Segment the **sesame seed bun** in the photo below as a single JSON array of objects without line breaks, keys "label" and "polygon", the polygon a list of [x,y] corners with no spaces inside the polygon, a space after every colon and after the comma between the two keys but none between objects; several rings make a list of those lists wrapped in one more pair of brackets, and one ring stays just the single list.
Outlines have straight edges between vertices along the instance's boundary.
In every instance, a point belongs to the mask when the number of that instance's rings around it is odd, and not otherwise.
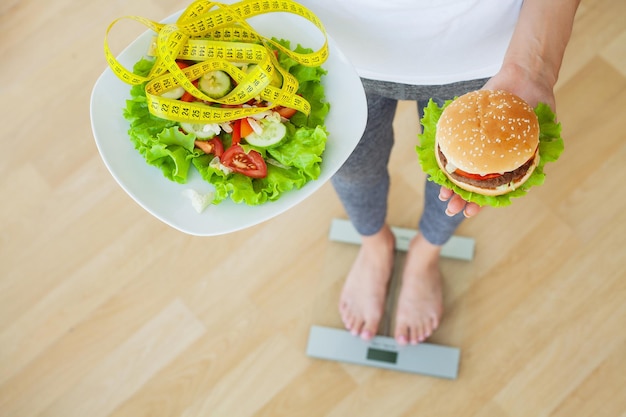
[{"label": "sesame seed bun", "polygon": [[522,99],[511,93],[504,91],[478,90],[464,95],[458,98],[445,108],[437,124],[435,152],[439,166],[447,177],[461,188],[486,195],[499,195],[512,191],[528,179],[538,164],[539,127],[538,120],[531,106]]}]

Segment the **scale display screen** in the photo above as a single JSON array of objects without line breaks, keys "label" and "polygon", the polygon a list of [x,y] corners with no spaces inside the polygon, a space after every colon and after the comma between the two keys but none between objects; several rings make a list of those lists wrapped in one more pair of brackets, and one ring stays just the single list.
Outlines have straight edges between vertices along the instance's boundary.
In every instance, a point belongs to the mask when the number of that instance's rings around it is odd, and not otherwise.
[{"label": "scale display screen", "polygon": [[381,350],[379,349],[369,348],[367,352],[367,359],[377,361],[395,364],[397,360],[398,354],[397,352],[391,351]]}]

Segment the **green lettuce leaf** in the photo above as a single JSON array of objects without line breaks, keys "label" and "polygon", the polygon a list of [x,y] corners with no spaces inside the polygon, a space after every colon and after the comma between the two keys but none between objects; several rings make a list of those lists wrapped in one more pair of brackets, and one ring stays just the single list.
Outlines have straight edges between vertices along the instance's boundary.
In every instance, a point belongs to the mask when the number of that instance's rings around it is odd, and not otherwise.
[{"label": "green lettuce leaf", "polygon": [[557,161],[564,149],[564,143],[561,137],[561,123],[556,123],[555,116],[548,105],[540,103],[534,110],[538,118],[540,130],[539,142],[539,149],[540,161],[534,172],[524,184],[516,190],[500,196],[486,196],[464,190],[451,182],[440,169],[437,163],[435,155],[435,145],[436,125],[443,111],[454,100],[447,100],[441,108],[431,99],[424,111],[424,115],[421,121],[423,128],[422,133],[418,135],[420,143],[416,148],[418,159],[429,180],[452,190],[465,200],[483,206],[487,205],[497,207],[507,206],[511,204],[511,199],[524,196],[531,187],[543,184],[545,180],[544,168],[546,163]]},{"label": "green lettuce leaf", "polygon": [[281,164],[285,166],[289,166],[298,170],[305,179],[317,179],[320,174],[320,166],[322,159],[322,155],[325,149],[327,134],[323,127],[318,126],[314,128],[302,127],[298,129],[288,129],[291,133],[289,140],[277,147],[268,149],[267,153]]}]

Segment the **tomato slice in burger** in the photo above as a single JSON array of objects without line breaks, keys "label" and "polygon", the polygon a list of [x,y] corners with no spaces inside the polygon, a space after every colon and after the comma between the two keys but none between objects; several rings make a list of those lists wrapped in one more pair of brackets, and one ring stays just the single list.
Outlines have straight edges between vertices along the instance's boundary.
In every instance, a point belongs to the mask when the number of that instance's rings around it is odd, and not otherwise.
[{"label": "tomato slice in burger", "polygon": [[267,166],[261,154],[253,150],[247,153],[243,149],[240,145],[233,145],[223,153],[220,159],[222,164],[236,172],[252,178],[263,178],[267,176]]},{"label": "tomato slice in burger", "polygon": [[457,168],[454,172],[454,173],[464,177],[476,180],[487,180],[500,177],[502,175],[497,173],[487,174],[483,176],[478,174],[476,174],[468,173]]}]

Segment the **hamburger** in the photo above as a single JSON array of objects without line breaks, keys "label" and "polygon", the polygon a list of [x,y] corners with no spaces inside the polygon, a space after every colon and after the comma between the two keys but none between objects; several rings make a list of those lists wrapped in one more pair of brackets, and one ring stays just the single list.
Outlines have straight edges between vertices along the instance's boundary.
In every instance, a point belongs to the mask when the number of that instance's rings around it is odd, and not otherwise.
[{"label": "hamburger", "polygon": [[527,102],[513,94],[505,91],[478,90],[468,93],[457,98],[444,109],[437,123],[435,139],[435,157],[439,167],[448,179],[462,189],[487,196],[496,196],[508,193],[522,186],[532,174],[539,163],[539,121],[533,109]]}]

